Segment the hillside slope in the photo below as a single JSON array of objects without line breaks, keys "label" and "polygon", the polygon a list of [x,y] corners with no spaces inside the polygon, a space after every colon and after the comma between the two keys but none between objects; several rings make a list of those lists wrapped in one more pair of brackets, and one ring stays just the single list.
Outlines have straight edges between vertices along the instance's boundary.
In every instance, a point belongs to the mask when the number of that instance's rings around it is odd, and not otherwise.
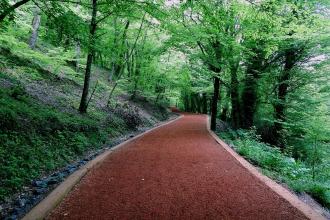
[{"label": "hillside slope", "polygon": [[[107,70],[94,66],[93,71],[92,90],[96,90],[90,100],[88,113],[83,115],[78,113],[77,109],[79,104],[83,81],[83,72],[77,72],[63,56],[64,51],[56,51],[61,49],[45,45],[35,50],[31,50],[26,43],[12,36],[3,34],[0,38],[0,146],[0,190],[1,212],[8,214],[15,211],[10,204],[15,203],[25,207],[26,200],[22,203],[20,191],[26,192],[31,184],[36,184],[32,180],[39,179],[91,155],[100,149],[111,146],[116,143],[122,138],[144,130],[169,117],[169,113],[164,106],[156,104],[142,97],[131,100],[124,87],[118,88],[109,106],[107,106],[107,98],[112,85],[107,80]],[[80,71],[83,71],[83,64]],[[40,194],[45,192],[35,192]]]}]

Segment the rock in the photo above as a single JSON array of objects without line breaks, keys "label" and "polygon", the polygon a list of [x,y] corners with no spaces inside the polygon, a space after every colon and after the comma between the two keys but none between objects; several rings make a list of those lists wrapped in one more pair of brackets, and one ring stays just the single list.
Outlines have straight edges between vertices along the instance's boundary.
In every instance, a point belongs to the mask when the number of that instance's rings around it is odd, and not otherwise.
[{"label": "rock", "polygon": [[82,160],[78,162],[80,163],[78,164],[82,165],[86,164],[86,161]]},{"label": "rock", "polygon": [[20,207],[24,207],[26,205],[26,201],[23,197],[23,199],[19,198],[16,202],[16,204]]},{"label": "rock", "polygon": [[47,183],[45,181],[39,180],[35,180],[37,181],[34,181],[32,185],[36,187],[43,187],[43,188],[47,186]]},{"label": "rock", "polygon": [[55,178],[60,174],[58,173],[54,173],[50,176],[52,177],[56,177]]},{"label": "rock", "polygon": [[43,194],[48,191],[47,190],[46,188],[38,188],[34,190],[33,193],[34,195],[38,195]]},{"label": "rock", "polygon": [[73,173],[77,168],[71,168],[67,171],[70,173]]},{"label": "rock", "polygon": [[47,182],[47,185],[51,185],[55,184],[59,182],[59,179],[55,177],[50,177]]},{"label": "rock", "polygon": [[15,208],[15,216],[17,220],[19,218],[17,217],[24,215],[24,209],[20,208]]},{"label": "rock", "polygon": [[8,217],[4,219],[6,220],[17,220],[18,218],[19,217],[15,214]]},{"label": "rock", "polygon": [[68,164],[67,169],[76,169],[77,167],[77,165],[69,165]]}]

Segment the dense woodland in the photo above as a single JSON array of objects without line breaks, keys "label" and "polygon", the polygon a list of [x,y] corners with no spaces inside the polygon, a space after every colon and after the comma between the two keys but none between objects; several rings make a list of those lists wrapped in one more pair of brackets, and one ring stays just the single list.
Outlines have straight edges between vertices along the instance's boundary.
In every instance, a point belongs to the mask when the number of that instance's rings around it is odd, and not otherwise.
[{"label": "dense woodland", "polygon": [[[296,192],[307,192],[326,207],[330,205],[330,10],[330,1],[296,0],[181,0],[78,0],[74,1],[58,0],[3,0],[0,4],[0,64],[1,84],[0,109],[1,119],[0,164],[7,168],[0,171],[1,198],[5,198],[42,173],[62,166],[73,158],[64,159],[61,163],[55,162],[42,170],[36,170],[34,163],[42,164],[43,160],[24,155],[17,145],[32,141],[19,137],[23,127],[29,130],[28,126],[13,125],[22,108],[29,108],[30,103],[22,107],[19,103],[26,102],[24,85],[40,82],[41,78],[49,78],[48,84],[65,84],[67,80],[77,83],[76,99],[62,103],[64,110],[47,104],[47,112],[56,111],[54,122],[67,118],[60,127],[52,128],[42,140],[44,146],[58,138],[66,138],[78,131],[85,132],[82,124],[102,121],[102,128],[108,126],[98,109],[111,121],[117,106],[134,121],[134,116],[121,103],[120,94],[125,93],[129,100],[138,100],[142,97],[157,106],[175,106],[186,112],[210,114],[211,128],[233,145],[236,150],[252,162],[261,167],[266,174],[287,184]],[[88,150],[91,143],[85,144],[90,137],[88,132],[82,134],[75,143],[83,144],[80,154]],[[33,169],[35,173],[27,176],[21,175],[19,170]],[[15,158],[7,160],[12,148],[16,151]],[[5,79],[12,80],[14,86],[5,86]],[[46,95],[53,96],[52,87],[47,87]],[[19,161],[28,159],[35,161],[28,165]],[[114,124],[100,133],[117,128]],[[71,131],[62,137],[57,132]],[[72,107],[70,111],[73,115],[68,115],[67,105]],[[39,95],[27,94],[35,99]],[[41,116],[36,113],[31,120]],[[63,128],[69,123],[73,125],[69,128]],[[47,154],[45,149],[39,156]]]}]

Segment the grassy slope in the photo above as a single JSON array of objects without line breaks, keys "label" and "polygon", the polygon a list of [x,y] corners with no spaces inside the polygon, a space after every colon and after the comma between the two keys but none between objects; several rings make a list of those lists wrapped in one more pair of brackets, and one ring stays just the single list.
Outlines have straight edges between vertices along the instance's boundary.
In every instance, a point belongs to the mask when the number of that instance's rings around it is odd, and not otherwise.
[{"label": "grassy slope", "polygon": [[[99,148],[113,138],[133,130],[138,126],[149,126],[160,120],[166,119],[166,113],[163,108],[153,107],[151,112],[137,107],[130,101],[123,99],[114,99],[112,108],[105,108],[106,97],[111,87],[106,80],[106,72],[99,68],[94,68],[93,73],[92,86],[99,81],[95,94],[91,101],[88,114],[84,115],[78,114],[76,110],[79,104],[83,80],[83,72],[77,73],[67,65],[65,60],[72,55],[59,48],[54,48],[46,44],[39,46],[38,50],[30,50],[24,40],[12,33],[7,32],[0,35],[0,168],[0,201],[18,191],[25,185],[30,183],[33,179],[57,169],[84,155],[88,151]],[[116,96],[125,95],[125,87],[120,87],[117,91]],[[136,108],[143,113],[138,115]],[[145,106],[151,104],[145,101]]]}]

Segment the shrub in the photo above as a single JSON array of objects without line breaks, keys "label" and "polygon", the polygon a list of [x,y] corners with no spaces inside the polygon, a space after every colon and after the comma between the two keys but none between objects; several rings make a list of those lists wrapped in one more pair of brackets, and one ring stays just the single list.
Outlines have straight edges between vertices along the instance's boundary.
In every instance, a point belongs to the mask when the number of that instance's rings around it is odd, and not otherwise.
[{"label": "shrub", "polygon": [[111,111],[119,117],[123,119],[128,128],[131,129],[135,130],[142,122],[141,116],[140,116],[138,108],[128,104],[129,103],[116,103],[115,107],[113,107],[112,106]]}]

